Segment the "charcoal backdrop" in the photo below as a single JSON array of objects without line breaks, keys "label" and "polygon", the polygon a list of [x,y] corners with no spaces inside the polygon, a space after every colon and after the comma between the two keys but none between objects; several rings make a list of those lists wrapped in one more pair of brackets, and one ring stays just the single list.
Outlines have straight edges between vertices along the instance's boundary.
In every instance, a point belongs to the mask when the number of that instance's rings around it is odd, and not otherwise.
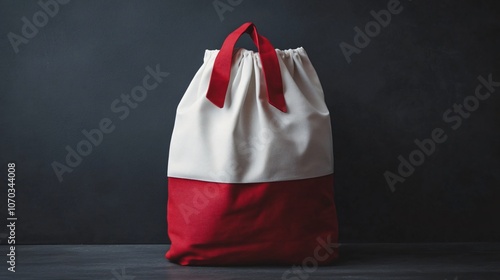
[{"label": "charcoal backdrop", "polygon": [[[243,1],[239,0],[201,1],[119,1],[113,0],[69,1],[5,1],[0,1],[1,60],[0,69],[0,174],[3,186],[0,192],[2,225],[7,217],[7,162],[16,163],[16,190],[17,242],[23,244],[88,243],[168,243],[165,209],[167,199],[166,174],[169,144],[177,105],[189,83],[202,62],[205,49],[218,49],[226,35],[245,21],[253,21],[262,33],[281,49],[304,46],[321,80],[332,117],[335,157],[335,189],[342,242],[409,242],[500,241],[500,128],[500,87],[495,83],[500,80],[500,5],[495,1],[371,1]],[[124,98],[157,66],[164,77],[157,77],[157,86],[141,96],[140,103]],[[71,166],[66,162],[67,154],[86,138],[83,132],[102,127],[107,132],[90,147],[80,145],[80,150],[88,154],[80,159],[69,156]],[[435,149],[427,140],[426,153],[413,151],[419,148],[414,141],[431,138],[435,129]],[[420,166],[398,168],[402,159],[411,161]],[[6,225],[0,227],[1,244],[6,244]],[[238,46],[254,48],[247,37]],[[53,166],[63,173],[60,181]]]}]

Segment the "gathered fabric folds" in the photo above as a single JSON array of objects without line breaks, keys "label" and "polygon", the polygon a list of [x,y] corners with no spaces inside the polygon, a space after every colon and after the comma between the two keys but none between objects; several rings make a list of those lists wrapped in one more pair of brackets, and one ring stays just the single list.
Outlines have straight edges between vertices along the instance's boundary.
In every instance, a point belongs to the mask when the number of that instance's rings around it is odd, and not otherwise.
[{"label": "gathered fabric folds", "polygon": [[[206,50],[202,64],[178,105],[170,146],[168,164],[168,200],[167,213],[168,233],[172,244],[165,257],[171,261],[184,265],[300,264],[311,257],[319,264],[330,263],[338,257],[338,229],[333,190],[333,145],[329,111],[325,103],[323,90],[315,70],[304,48],[283,50],[275,49],[267,39],[259,34],[252,23],[246,23],[229,35],[220,50]],[[244,33],[250,34],[259,51],[233,48],[237,39]]]}]

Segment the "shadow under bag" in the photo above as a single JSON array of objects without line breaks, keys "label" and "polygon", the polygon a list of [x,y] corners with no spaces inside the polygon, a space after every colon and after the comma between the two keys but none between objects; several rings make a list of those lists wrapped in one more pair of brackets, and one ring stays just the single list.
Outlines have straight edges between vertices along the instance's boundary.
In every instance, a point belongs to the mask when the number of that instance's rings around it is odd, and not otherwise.
[{"label": "shadow under bag", "polygon": [[[183,265],[252,265],[329,264],[338,257],[338,230],[333,187],[333,157],[332,136],[329,112],[324,100],[324,94],[315,70],[303,48],[276,50],[267,39],[259,34],[253,23],[245,23],[226,38],[220,50],[206,50],[203,64],[194,77],[178,106],[170,147],[168,166],[168,202],[167,211],[168,233],[172,244],[165,257],[171,261]],[[236,40],[246,32],[249,33],[259,52],[235,48]]]}]

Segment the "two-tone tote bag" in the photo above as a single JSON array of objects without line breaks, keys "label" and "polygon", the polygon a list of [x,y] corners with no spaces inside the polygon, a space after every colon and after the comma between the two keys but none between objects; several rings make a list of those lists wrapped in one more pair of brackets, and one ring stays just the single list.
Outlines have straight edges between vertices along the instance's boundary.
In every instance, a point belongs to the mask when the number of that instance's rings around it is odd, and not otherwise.
[{"label": "two-tone tote bag", "polygon": [[[203,63],[184,94],[178,106],[169,150],[167,222],[171,244],[165,258],[182,265],[212,265],[301,264],[305,261],[320,264],[331,263],[338,255],[337,246],[338,232],[333,185],[333,158],[332,135],[329,111],[325,103],[323,90],[315,70],[303,48],[276,50],[267,39],[259,34],[253,23],[245,23],[226,38],[220,50],[206,50]],[[234,47],[238,38],[245,33],[249,33],[259,52]]]}]

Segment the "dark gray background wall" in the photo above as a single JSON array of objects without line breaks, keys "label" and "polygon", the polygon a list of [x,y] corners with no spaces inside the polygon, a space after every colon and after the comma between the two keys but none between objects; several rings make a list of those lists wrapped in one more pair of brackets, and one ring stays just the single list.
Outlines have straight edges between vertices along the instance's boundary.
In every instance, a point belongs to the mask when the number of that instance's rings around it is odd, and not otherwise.
[{"label": "dark gray background wall", "polygon": [[[42,9],[36,1],[0,1],[1,64],[0,69],[0,135],[1,221],[7,217],[7,162],[16,162],[16,188],[17,242],[22,244],[53,243],[167,243],[165,208],[167,199],[166,172],[169,144],[177,103],[202,62],[204,49],[218,49],[226,35],[245,21],[254,21],[261,32],[280,49],[304,46],[320,77],[332,116],[335,152],[335,187],[342,242],[399,242],[500,241],[499,207],[500,189],[500,87],[482,100],[473,97],[480,77],[500,82],[500,5],[495,1],[421,1],[401,0],[398,14],[393,14],[387,26],[372,30],[373,37],[350,56],[350,64],[339,47],[342,42],[355,46],[355,26],[363,29],[373,18],[369,11],[386,9],[390,0],[370,1],[217,1],[232,8],[219,16],[211,1],[74,1],[59,5],[59,10],[43,25],[43,15],[38,14],[39,32],[19,45],[17,54],[9,40],[9,32],[22,36],[23,16],[33,23],[33,16]],[[53,161],[66,165],[67,145],[73,149],[85,138],[81,131],[95,129],[107,117],[115,130],[104,135],[102,141],[59,181],[52,167]],[[384,175],[386,171],[398,174],[399,155],[406,159],[418,147],[413,141],[429,138],[435,128],[441,128],[446,137],[403,182],[396,182],[391,189]],[[170,74],[125,116],[125,111],[114,112],[110,105],[125,106],[119,97],[141,84],[149,66],[154,67]],[[443,115],[456,104],[463,104],[469,102],[462,116],[452,111],[444,120]],[[0,228],[1,243],[5,244],[6,226]],[[243,38],[239,46],[252,47],[248,38]],[[483,86],[480,93],[486,95],[489,91]]]}]

